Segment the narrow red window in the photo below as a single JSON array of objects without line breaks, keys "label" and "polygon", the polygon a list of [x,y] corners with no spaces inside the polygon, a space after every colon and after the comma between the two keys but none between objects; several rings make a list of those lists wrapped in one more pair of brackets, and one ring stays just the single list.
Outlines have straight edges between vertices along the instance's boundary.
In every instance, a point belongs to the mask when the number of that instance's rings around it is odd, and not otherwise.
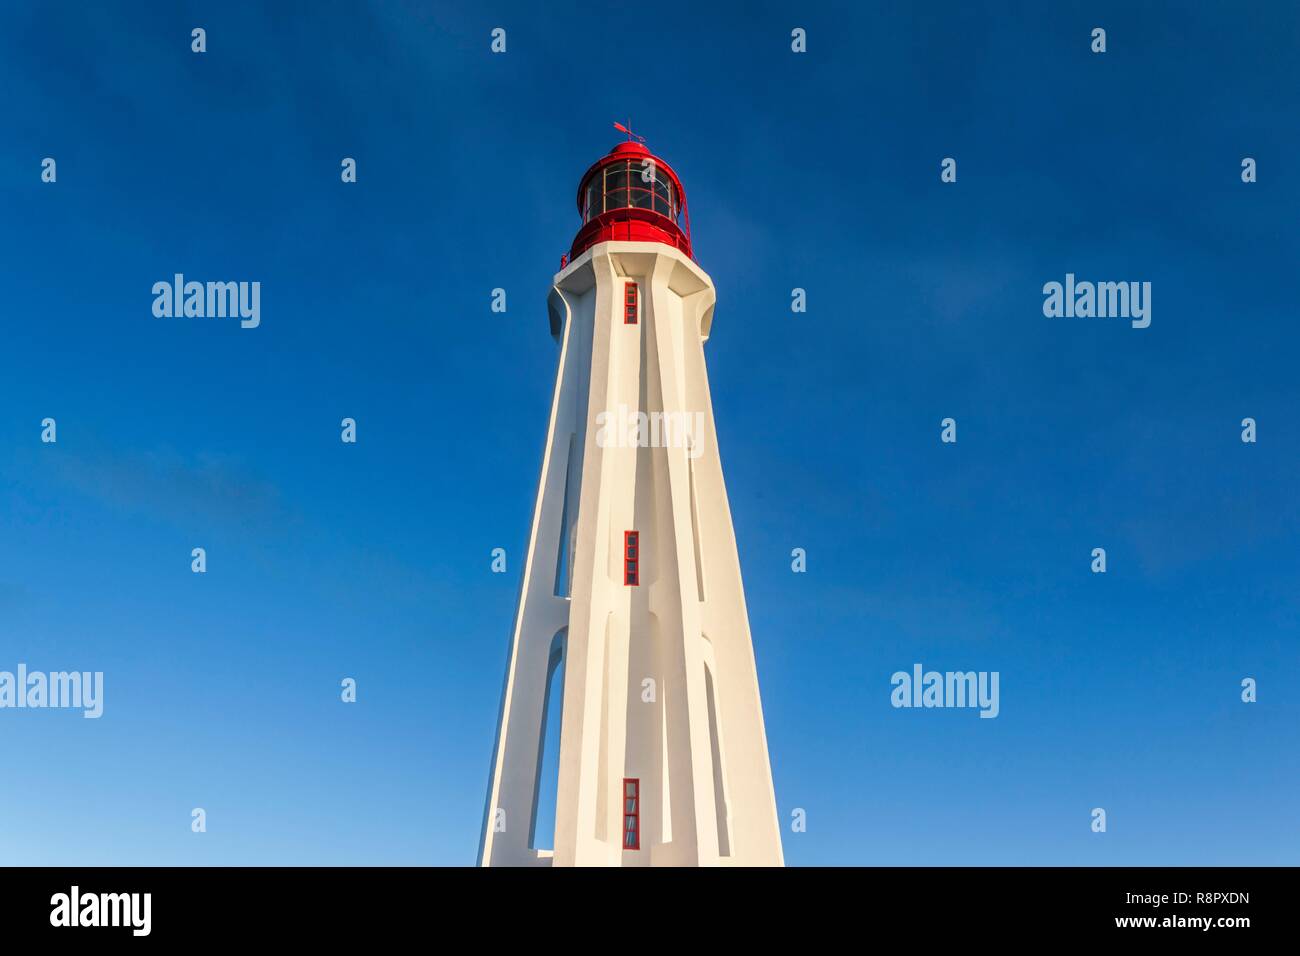
[{"label": "narrow red window", "polygon": [[639,531],[625,531],[624,557],[625,571],[625,585],[639,585]]},{"label": "narrow red window", "polygon": [[639,778],[624,778],[623,783],[624,818],[623,835],[623,849],[639,850]]},{"label": "narrow red window", "polygon": [[637,324],[638,318],[638,285],[634,282],[628,282],[625,286],[625,324]]}]

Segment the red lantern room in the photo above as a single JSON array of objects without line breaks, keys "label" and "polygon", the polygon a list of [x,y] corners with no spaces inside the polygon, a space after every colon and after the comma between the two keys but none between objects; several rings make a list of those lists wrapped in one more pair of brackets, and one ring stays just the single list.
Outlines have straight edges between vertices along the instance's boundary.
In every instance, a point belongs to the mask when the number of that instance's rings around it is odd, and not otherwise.
[{"label": "red lantern room", "polygon": [[596,244],[608,241],[637,241],[660,242],[673,246],[693,258],[685,193],[679,178],[667,163],[652,154],[641,142],[621,142],[588,169],[578,186],[577,205],[584,224],[573,240],[568,262]]}]

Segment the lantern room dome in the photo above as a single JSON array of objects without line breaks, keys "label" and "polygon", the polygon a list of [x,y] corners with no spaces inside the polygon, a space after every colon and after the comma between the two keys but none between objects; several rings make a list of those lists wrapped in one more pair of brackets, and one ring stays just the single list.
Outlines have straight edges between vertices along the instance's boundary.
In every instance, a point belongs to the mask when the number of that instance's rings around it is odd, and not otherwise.
[{"label": "lantern room dome", "polygon": [[668,164],[656,156],[643,143],[628,141],[618,144],[589,168],[580,181],[577,194],[577,207],[583,223],[572,244],[569,262],[598,243],[609,241],[636,241],[659,242],[674,246],[693,258],[685,192],[680,179]]}]

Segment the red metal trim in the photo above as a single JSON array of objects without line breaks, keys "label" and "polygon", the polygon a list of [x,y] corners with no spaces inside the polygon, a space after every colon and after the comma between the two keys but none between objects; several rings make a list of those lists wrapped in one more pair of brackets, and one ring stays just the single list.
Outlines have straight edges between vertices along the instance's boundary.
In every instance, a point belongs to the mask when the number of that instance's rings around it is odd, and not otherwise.
[{"label": "red metal trim", "polygon": [[684,190],[681,194],[682,212],[685,222],[685,233],[688,247],[686,251],[689,256],[693,259],[693,255],[690,250],[690,223],[689,208]]},{"label": "red metal trim", "polygon": [[693,254],[689,236],[668,218],[651,210],[635,208],[622,208],[603,213],[583,226],[575,236],[569,256],[571,261],[596,244],[608,241],[643,241],[660,242],[673,246],[693,259]]}]

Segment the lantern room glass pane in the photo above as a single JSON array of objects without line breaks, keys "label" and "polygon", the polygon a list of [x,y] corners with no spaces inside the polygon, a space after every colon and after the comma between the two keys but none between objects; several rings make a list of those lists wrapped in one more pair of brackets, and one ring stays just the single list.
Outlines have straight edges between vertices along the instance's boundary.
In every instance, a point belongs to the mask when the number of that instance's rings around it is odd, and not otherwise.
[{"label": "lantern room glass pane", "polygon": [[672,185],[663,178],[657,178],[654,183],[654,210],[672,219]]},{"label": "lantern room glass pane", "polygon": [[605,188],[607,193],[613,190],[627,187],[629,180],[629,173],[626,163],[617,163],[606,167],[605,173]]},{"label": "lantern room glass pane", "polygon": [[653,211],[677,223],[681,210],[675,186],[666,172],[654,164],[642,166],[639,161],[619,161],[606,166],[593,176],[583,189],[583,222],[589,222],[604,212],[625,208],[633,208]]},{"label": "lantern room glass pane", "polygon": [[602,212],[603,191],[601,185],[601,178],[595,175],[586,187],[584,207],[585,212],[584,221],[589,221]]}]

